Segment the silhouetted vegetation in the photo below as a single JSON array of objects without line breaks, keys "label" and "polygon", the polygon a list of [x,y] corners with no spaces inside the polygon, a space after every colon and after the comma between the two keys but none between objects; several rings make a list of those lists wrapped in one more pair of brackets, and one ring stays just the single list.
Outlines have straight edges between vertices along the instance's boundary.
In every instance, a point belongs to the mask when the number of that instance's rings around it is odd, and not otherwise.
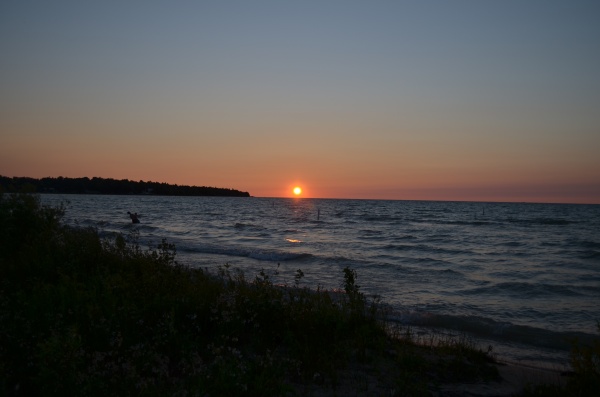
[{"label": "silhouetted vegetation", "polygon": [[272,285],[268,272],[262,271],[252,279],[226,265],[213,272],[181,266],[176,261],[176,248],[164,240],[156,246],[144,250],[137,244],[137,234],[100,238],[96,230],[67,227],[61,223],[62,208],[43,207],[36,195],[0,193],[0,389],[4,395],[75,396],[138,395],[260,396],[269,395],[428,395],[438,381],[446,382],[458,373],[468,374],[469,379],[489,379],[497,375],[487,355],[464,343],[422,347],[413,343],[409,333],[393,332],[383,320],[383,306],[361,293],[355,270],[343,269],[344,280],[339,291],[311,290],[300,286],[304,273],[298,269],[292,285]]},{"label": "silhouetted vegetation", "polygon": [[[552,397],[561,397],[600,396],[600,336],[588,344],[584,344],[578,340],[574,340],[570,355],[570,360],[573,371],[569,374],[569,378],[565,385],[540,385],[533,387],[529,387],[523,395],[529,397],[539,396]],[[598,332],[600,333],[600,322],[597,323]]]},{"label": "silhouetted vegetation", "polygon": [[66,178],[62,177],[54,178],[50,177],[39,179],[24,177],[8,177],[0,176],[0,186],[3,191],[8,192],[49,193],[78,194],[98,194],[131,195],[140,194],[174,196],[223,196],[250,197],[249,193],[227,188],[189,186],[145,181],[118,180],[107,178]]}]

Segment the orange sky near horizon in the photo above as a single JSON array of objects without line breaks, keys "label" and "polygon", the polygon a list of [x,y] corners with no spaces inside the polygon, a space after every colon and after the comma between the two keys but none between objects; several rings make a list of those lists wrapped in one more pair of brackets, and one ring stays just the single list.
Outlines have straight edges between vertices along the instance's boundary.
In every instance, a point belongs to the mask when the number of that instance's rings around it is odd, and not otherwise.
[{"label": "orange sky near horizon", "polygon": [[597,50],[600,28],[595,18],[600,6],[583,0],[566,3],[551,0],[528,5],[514,0],[500,3],[348,2],[285,4],[270,1],[193,4],[177,7],[155,4],[141,8],[103,4],[50,5],[40,1],[32,8],[16,3],[5,6],[0,19],[0,48],[4,57],[0,83],[0,175],[36,177],[99,177],[234,188],[258,197],[293,197],[293,186],[301,186],[303,197],[328,198],[589,203],[600,204],[600,54]]}]

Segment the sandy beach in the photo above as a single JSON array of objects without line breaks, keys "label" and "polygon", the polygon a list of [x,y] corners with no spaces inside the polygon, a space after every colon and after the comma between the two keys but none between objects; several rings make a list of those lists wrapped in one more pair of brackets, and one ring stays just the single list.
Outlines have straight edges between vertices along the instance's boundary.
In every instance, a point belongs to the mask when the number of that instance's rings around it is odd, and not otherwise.
[{"label": "sandy beach", "polygon": [[468,396],[469,397],[507,397],[520,395],[528,386],[545,385],[565,385],[567,378],[561,371],[537,368],[510,363],[499,363],[497,366],[501,380],[496,381],[469,383],[447,384],[440,386],[439,390],[436,395],[440,397]]},{"label": "sandy beach", "polygon": [[[568,378],[558,370],[542,369],[511,363],[496,363],[500,379],[462,382],[456,382],[449,380],[441,382],[433,378],[426,392],[435,397],[512,397],[522,395],[526,388],[539,385],[564,385]],[[400,396],[412,393],[415,390],[406,390],[391,384],[395,379],[394,367],[378,363],[377,367],[365,365],[354,365],[341,372],[339,379],[340,383],[334,391],[329,385],[323,384],[319,385],[320,374],[315,374],[315,381],[311,386],[301,385],[296,385],[296,390],[302,395],[308,395],[316,397],[343,396],[369,397],[382,396]]]}]

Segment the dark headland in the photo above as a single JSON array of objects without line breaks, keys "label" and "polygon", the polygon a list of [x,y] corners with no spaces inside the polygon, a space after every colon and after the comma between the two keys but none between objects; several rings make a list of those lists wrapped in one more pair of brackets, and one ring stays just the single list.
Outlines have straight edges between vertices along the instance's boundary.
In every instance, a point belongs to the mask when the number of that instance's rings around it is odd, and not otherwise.
[{"label": "dark headland", "polygon": [[120,180],[95,177],[91,178],[85,177],[80,178],[50,177],[38,179],[26,177],[6,177],[0,175],[0,187],[2,191],[9,192],[49,193],[70,194],[100,194],[123,195],[149,195],[172,196],[218,196],[241,197],[250,197],[249,193],[233,189],[201,186],[191,186],[145,181],[136,182],[126,179]]}]

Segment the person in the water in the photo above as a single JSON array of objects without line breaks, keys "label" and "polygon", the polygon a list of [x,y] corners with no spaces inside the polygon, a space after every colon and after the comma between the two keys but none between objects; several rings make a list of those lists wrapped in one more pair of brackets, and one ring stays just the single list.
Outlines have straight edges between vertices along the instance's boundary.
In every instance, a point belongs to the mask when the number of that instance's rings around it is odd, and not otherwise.
[{"label": "person in the water", "polygon": [[132,213],[128,211],[128,213],[132,221],[132,223],[140,223],[137,212],[136,213]]}]

